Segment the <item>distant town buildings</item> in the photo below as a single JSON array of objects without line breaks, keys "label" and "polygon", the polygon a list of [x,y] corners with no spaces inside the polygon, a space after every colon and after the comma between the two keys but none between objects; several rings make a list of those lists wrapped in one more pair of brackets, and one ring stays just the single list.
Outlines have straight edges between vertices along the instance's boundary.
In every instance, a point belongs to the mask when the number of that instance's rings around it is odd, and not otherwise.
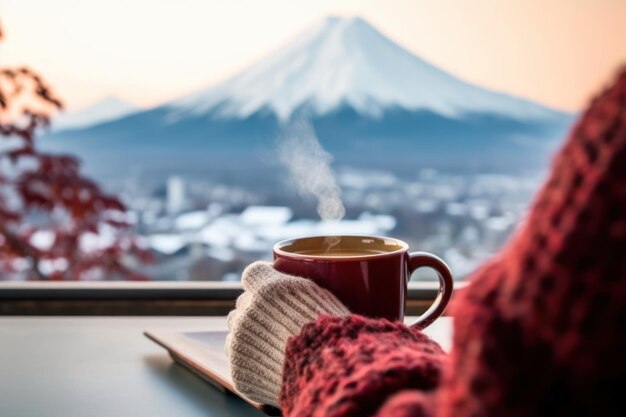
[{"label": "distant town buildings", "polygon": [[[530,198],[540,182],[540,175],[529,177],[486,174],[444,174],[431,170],[419,171],[413,179],[400,178],[386,172],[346,169],[339,171],[338,180],[348,215],[340,221],[332,223],[320,221],[316,216],[314,203],[286,190],[273,194],[271,189],[252,186],[234,185],[195,178],[169,177],[165,184],[165,192],[120,191],[131,211],[131,217],[138,219],[136,230],[159,262],[143,271],[157,280],[236,280],[245,266],[258,259],[271,259],[272,244],[284,239],[302,236],[336,234],[388,235],[407,241],[413,250],[430,251],[444,258],[450,265],[457,279],[463,279],[504,244],[524,216]],[[413,279],[433,279],[432,274],[421,271]]]},{"label": "distant town buildings", "polygon": [[173,176],[168,178],[167,182],[166,193],[166,205],[168,214],[175,214],[181,212],[185,207],[185,192],[184,183],[182,178],[177,176]]}]

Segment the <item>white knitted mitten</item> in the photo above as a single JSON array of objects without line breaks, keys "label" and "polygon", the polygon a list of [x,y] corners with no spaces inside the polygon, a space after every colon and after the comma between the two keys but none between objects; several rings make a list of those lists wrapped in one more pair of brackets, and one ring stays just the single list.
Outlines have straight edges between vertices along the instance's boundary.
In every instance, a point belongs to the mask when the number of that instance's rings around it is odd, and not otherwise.
[{"label": "white knitted mitten", "polygon": [[245,292],[237,299],[236,309],[230,312],[228,319],[229,333],[226,342],[226,352],[230,360],[232,377],[237,390],[252,400],[269,405],[278,406],[279,397],[286,343],[291,336],[297,335],[305,324],[315,321],[321,315],[346,316],[350,311],[332,294],[318,286],[311,280],[292,276],[278,272],[268,262],[255,262],[243,272],[242,281]]}]

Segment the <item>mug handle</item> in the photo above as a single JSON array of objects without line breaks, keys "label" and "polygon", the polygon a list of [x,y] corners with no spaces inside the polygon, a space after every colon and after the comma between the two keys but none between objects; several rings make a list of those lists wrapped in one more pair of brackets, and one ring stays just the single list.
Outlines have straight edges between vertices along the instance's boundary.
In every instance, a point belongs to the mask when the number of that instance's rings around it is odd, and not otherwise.
[{"label": "mug handle", "polygon": [[428,267],[434,269],[438,275],[440,286],[438,294],[435,300],[425,313],[421,315],[417,322],[410,326],[421,329],[425,328],[443,314],[450,300],[453,289],[453,279],[451,271],[447,264],[437,256],[424,252],[414,252],[409,254],[408,267],[408,280],[417,269],[424,267]]}]

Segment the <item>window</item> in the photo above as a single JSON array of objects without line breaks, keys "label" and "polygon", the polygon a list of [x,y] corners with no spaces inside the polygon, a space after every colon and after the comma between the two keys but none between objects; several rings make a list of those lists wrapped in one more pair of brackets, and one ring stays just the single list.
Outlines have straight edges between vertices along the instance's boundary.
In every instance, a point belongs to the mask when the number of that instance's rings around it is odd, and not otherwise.
[{"label": "window", "polygon": [[[573,30],[565,43],[562,36],[583,13],[588,26],[605,25],[597,13],[572,4],[566,18],[556,5],[544,5],[546,13],[561,16],[549,25],[535,18],[530,4],[520,13],[507,5],[461,4],[452,11],[435,3],[420,10],[402,2],[376,5],[319,5],[294,1],[278,14],[267,4],[246,3],[245,10],[223,2],[131,2],[122,6],[100,1],[77,3],[63,0],[35,7],[34,0],[13,1],[3,21],[3,67],[14,68],[26,61],[42,74],[54,97],[62,98],[66,110],[52,116],[52,129],[35,129],[37,152],[72,155],[82,162],[77,175],[70,160],[50,160],[27,154],[34,166],[21,159],[26,143],[6,127],[2,132],[2,170],[0,185],[0,280],[6,281],[0,288],[16,300],[54,291],[31,281],[65,280],[98,281],[138,279],[148,282],[115,287],[132,300],[135,288],[142,288],[160,299],[169,290],[191,300],[191,293],[161,281],[196,282],[189,287],[228,299],[236,295],[241,269],[257,259],[270,259],[272,244],[291,237],[325,234],[391,235],[408,242],[411,248],[441,255],[461,281],[502,246],[521,220],[547,169],[547,163],[588,95],[622,58],[606,44],[606,59],[592,70],[570,65],[582,51],[572,52],[570,44],[593,48],[599,41],[579,43]],[[95,283],[74,285],[83,296],[112,287]],[[542,40],[529,50],[528,20]],[[5,112],[2,126],[19,125],[16,115]],[[416,274],[413,281],[432,281],[428,271]],[[456,22],[460,19],[481,22],[462,28]],[[429,285],[414,284],[413,295]],[[570,79],[558,77],[567,68]]]}]

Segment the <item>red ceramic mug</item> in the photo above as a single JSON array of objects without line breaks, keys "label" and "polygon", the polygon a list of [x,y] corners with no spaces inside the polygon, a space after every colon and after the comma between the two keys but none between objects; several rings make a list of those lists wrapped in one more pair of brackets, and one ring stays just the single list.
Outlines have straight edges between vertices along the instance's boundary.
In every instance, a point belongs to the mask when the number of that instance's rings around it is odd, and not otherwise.
[{"label": "red ceramic mug", "polygon": [[369,236],[340,236],[326,237],[320,236],[286,240],[276,244],[273,249],[274,257],[274,267],[281,272],[311,279],[334,294],[349,308],[351,312],[371,317],[402,321],[404,317],[407,284],[413,272],[422,267],[430,267],[437,272],[439,279],[439,292],[432,306],[413,325],[423,329],[443,314],[450,300],[453,288],[453,278],[449,267],[439,258],[434,255],[423,252],[408,253],[408,245],[404,242],[393,238]]}]

